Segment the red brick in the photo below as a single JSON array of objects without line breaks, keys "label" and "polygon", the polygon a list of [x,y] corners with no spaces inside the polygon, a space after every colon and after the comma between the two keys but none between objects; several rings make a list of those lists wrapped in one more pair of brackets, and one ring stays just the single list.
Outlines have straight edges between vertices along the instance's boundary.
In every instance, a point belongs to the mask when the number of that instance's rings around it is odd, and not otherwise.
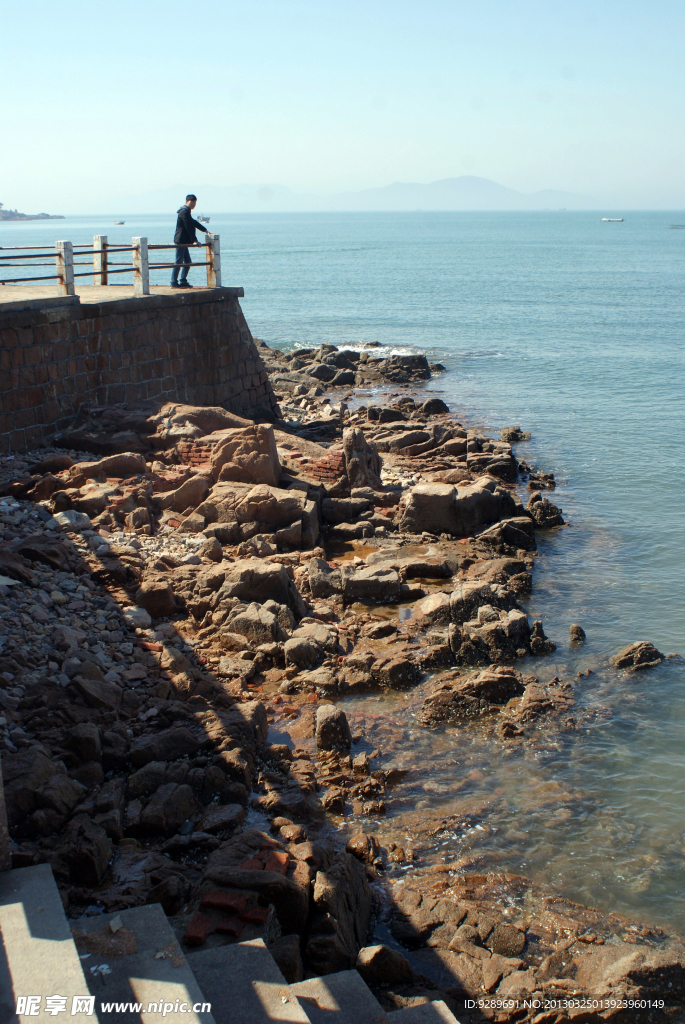
[{"label": "red brick", "polygon": [[246,925],[236,916],[221,915],[218,919],[215,926],[215,930],[220,933],[232,935],[238,938]]},{"label": "red brick", "polygon": [[201,946],[214,929],[214,922],[212,918],[207,915],[198,912],[192,918],[183,936],[183,941],[187,944],[193,946]]},{"label": "red brick", "polygon": [[268,907],[252,907],[240,914],[240,919],[246,923],[260,925],[264,925],[268,922],[270,912]]},{"label": "red brick", "polygon": [[265,864],[265,870],[272,871],[285,875],[288,865],[290,859],[288,853],[283,851],[273,851],[269,856]]},{"label": "red brick", "polygon": [[200,906],[203,908],[209,908],[230,913],[239,913],[243,911],[247,904],[247,898],[243,893],[233,892],[226,892],[218,890],[213,890],[204,894]]}]

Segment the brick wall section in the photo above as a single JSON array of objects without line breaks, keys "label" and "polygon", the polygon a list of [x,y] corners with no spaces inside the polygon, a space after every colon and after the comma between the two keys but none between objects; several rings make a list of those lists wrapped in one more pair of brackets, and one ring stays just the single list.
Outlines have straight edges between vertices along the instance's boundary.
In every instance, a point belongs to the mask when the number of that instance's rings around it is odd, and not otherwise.
[{"label": "brick wall section", "polygon": [[94,402],[103,405],[154,400],[223,407],[238,414],[250,416],[255,406],[275,409],[276,401],[265,369],[238,301],[243,289],[225,288],[82,304],[77,296],[0,304],[0,452],[29,450],[72,422],[82,402]]},{"label": "brick wall section", "polygon": [[299,471],[303,478],[310,482],[318,484],[329,485],[333,483],[345,474],[345,461],[343,451],[338,449],[330,449],[326,454],[317,460],[310,459],[305,456],[298,456],[294,453],[290,460],[299,466]]}]

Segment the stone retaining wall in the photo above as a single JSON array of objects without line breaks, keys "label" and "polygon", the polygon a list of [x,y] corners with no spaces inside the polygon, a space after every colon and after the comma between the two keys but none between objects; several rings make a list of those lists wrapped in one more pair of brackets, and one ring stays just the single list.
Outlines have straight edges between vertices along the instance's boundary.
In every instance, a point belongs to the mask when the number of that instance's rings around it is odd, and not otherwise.
[{"label": "stone retaining wall", "polygon": [[82,304],[78,296],[0,304],[0,452],[30,450],[73,421],[82,403],[113,404],[153,400],[222,407],[249,418],[257,406],[274,409],[277,402],[238,300],[244,294],[240,288],[223,288]]}]

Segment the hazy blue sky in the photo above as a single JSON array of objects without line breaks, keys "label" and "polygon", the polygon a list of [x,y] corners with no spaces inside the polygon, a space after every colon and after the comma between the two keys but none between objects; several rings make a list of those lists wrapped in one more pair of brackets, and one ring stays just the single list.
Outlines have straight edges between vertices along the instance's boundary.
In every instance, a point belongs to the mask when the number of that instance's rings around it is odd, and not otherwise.
[{"label": "hazy blue sky", "polygon": [[667,0],[632,2],[529,0],[257,0],[238,3],[233,0],[64,0],[26,0],[4,8],[0,44],[0,84],[3,100],[0,124],[0,201],[27,211],[88,212],[111,206],[111,197],[137,194],[186,180],[222,185],[275,182],[297,190],[323,193],[473,174],[528,192],[550,187],[588,194],[621,206],[685,207],[683,181],[684,129],[684,3]]}]

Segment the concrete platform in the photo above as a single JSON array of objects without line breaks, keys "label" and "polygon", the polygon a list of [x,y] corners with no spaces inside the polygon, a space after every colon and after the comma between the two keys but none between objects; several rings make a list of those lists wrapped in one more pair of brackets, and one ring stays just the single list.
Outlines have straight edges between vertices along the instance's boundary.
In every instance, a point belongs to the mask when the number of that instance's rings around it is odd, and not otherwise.
[{"label": "concrete platform", "polygon": [[[74,921],[71,927],[80,955],[89,954],[82,962],[90,991],[96,998],[96,1011],[101,1024],[215,1024],[213,1015],[200,1009],[201,1005],[211,1002],[200,989],[161,906],[153,904],[115,913]],[[143,1010],[123,1012],[122,1008],[108,1012],[102,1011],[102,1003],[142,1004]],[[197,1010],[176,1011],[177,1002],[188,1007],[197,1006]],[[165,1004],[172,1004],[172,1010],[162,1010]]]},{"label": "concrete platform", "polygon": [[[0,304],[51,298],[59,298],[67,300],[72,297],[61,295],[56,284],[40,286],[11,285],[0,285]],[[134,298],[133,285],[115,285],[99,286],[75,284],[75,292],[82,303],[106,302]],[[214,290],[198,283],[190,289],[180,289],[167,286],[150,286],[150,295],[177,295],[192,292],[209,292]]]},{"label": "concrete platform", "polygon": [[290,986],[291,991],[296,995],[312,1024],[390,1024],[391,1019],[385,1012],[357,971],[350,970],[303,981]]},{"label": "concrete platform", "polygon": [[188,954],[187,959],[199,985],[212,1007],[212,1013],[217,1024],[309,1024],[310,1019],[287,984],[274,960],[261,938],[249,941],[221,946]]},{"label": "concrete platform", "polygon": [[40,996],[39,1013],[26,1018],[38,1022],[54,1021],[55,1017],[45,1013],[45,998],[59,995],[67,998],[66,1017],[80,1024],[92,1024],[94,1018],[83,1013],[71,1014],[73,996],[89,996],[88,985],[69,928],[51,868],[45,864],[0,873],[0,931],[2,938],[0,953],[0,1021],[15,1024],[20,1020],[15,1013],[18,998],[24,996]]}]

